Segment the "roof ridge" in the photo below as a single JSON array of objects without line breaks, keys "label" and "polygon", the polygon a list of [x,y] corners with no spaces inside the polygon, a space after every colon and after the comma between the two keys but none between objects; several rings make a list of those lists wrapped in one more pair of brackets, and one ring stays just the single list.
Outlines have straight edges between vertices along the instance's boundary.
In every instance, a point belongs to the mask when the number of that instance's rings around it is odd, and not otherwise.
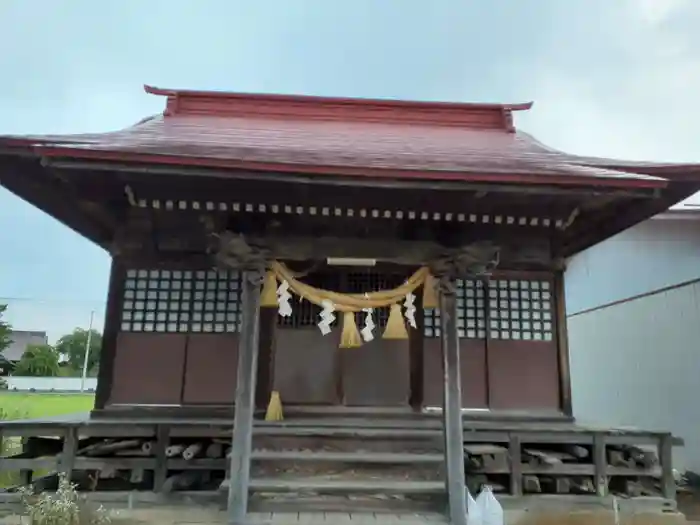
[{"label": "roof ridge", "polygon": [[332,120],[396,123],[410,125],[453,126],[480,129],[490,129],[514,132],[512,112],[531,109],[533,103],[509,104],[415,101],[384,99],[326,97],[303,95],[261,94],[214,91],[173,90],[144,86],[147,93],[168,97],[164,116],[194,115],[223,116],[243,115],[260,118],[274,116],[307,120]]},{"label": "roof ridge", "polygon": [[498,109],[508,109],[514,111],[522,111],[531,109],[535,102],[513,103],[469,102],[409,100],[384,98],[344,97],[292,94],[248,92],[240,92],[212,90],[168,89],[148,85],[144,85],[145,93],[161,96],[183,96],[199,98],[263,99],[286,101],[304,101],[309,103],[330,102],[353,105],[381,105],[401,107],[406,106],[429,106],[451,108]]}]

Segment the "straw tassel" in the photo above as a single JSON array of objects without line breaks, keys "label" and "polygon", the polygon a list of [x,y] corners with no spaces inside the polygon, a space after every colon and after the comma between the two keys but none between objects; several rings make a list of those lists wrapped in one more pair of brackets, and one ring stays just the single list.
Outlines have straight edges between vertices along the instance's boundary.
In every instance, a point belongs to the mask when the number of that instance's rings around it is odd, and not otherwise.
[{"label": "straw tassel", "polygon": [[431,275],[433,274],[428,274],[424,282],[423,287],[423,300],[422,305],[424,309],[437,309],[439,306],[437,294],[437,280]]},{"label": "straw tassel", "polygon": [[268,271],[266,274],[261,295],[261,300],[260,307],[278,307],[277,288],[277,280],[274,272]]},{"label": "straw tassel", "polygon": [[390,312],[386,327],[383,335],[383,339],[408,339],[408,333],[403,319],[402,310],[400,304],[393,304],[390,308]]},{"label": "straw tassel", "polygon": [[362,346],[362,339],[356,324],[354,312],[343,312],[343,324],[340,344],[340,348],[356,348]]},{"label": "straw tassel", "polygon": [[265,418],[266,421],[279,421],[283,420],[283,410],[280,395],[278,391],[272,391]]}]

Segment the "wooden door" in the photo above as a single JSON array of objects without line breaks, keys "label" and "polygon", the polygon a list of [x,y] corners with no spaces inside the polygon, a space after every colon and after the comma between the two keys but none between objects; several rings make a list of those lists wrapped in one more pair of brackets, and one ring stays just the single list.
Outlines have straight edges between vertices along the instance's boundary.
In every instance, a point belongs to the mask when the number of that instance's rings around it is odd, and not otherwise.
[{"label": "wooden door", "polygon": [[316,326],[291,328],[278,325],[275,346],[274,371],[274,389],[278,391],[284,403],[292,405],[326,405],[339,404],[338,374],[338,329],[324,337]]},{"label": "wooden door", "polygon": [[521,274],[515,274],[508,277],[492,279],[489,284],[488,310],[489,314],[488,347],[488,378],[490,407],[495,410],[559,410],[560,404],[559,368],[554,309],[553,282],[551,278]]},{"label": "wooden door", "polygon": [[[347,406],[384,407],[408,407],[410,395],[410,340],[387,340],[382,337],[389,317],[390,307],[373,309],[373,319],[375,326],[373,340],[356,349],[340,349],[342,403]],[[391,289],[404,283],[410,272],[394,273],[382,272],[372,268],[362,270],[356,269],[343,273],[341,277],[341,286],[345,292],[358,294],[379,290]],[[358,329],[362,329],[365,321],[365,313],[356,313],[355,318]]]},{"label": "wooden door", "polygon": [[[485,294],[483,285],[480,281],[468,280],[459,280],[457,290],[457,307],[458,317],[457,322],[460,339],[460,367],[463,408],[487,408],[486,335]],[[424,407],[441,407],[443,402],[443,373],[441,347],[440,314],[438,309],[424,310],[423,320],[424,330],[423,353]]]},{"label": "wooden door", "polygon": [[380,332],[375,339],[359,348],[349,349],[340,349],[340,364],[342,371],[342,384],[343,404],[347,406],[362,406],[387,407],[408,406],[410,393],[409,354],[409,340],[383,340]]},{"label": "wooden door", "polygon": [[[409,340],[386,340],[381,337],[388,318],[389,308],[376,309],[374,313],[375,339],[358,348],[340,349],[339,344],[342,329],[341,314],[337,313],[332,332],[324,337],[317,327],[320,308],[307,302],[294,299],[292,317],[278,320],[275,339],[274,384],[285,404],[340,404],[353,407],[408,406],[410,393]],[[405,281],[407,274],[387,274],[371,269],[350,271],[336,268],[323,273],[308,275],[304,281],[315,286],[347,293],[360,293],[395,287]],[[356,318],[358,329],[362,328],[365,314],[357,313]]]},{"label": "wooden door", "polygon": [[[284,318],[276,316],[276,331],[273,338],[274,362],[273,380],[274,390],[278,391],[284,405],[330,405],[339,404],[340,400],[338,348],[340,334],[338,320],[332,325],[333,331],[324,337],[317,326],[321,309],[308,301],[300,300],[295,295],[291,301],[293,312],[292,317]],[[302,279],[308,284],[329,289],[337,289],[337,275],[333,272],[311,274]]]}]

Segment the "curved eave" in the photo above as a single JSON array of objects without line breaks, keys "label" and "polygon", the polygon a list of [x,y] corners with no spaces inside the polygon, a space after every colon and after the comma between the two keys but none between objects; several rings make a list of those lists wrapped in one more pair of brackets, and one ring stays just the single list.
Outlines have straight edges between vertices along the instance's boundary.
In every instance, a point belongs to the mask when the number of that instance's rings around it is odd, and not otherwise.
[{"label": "curved eave", "polygon": [[[42,137],[16,136],[0,136],[0,151],[6,151],[11,152],[14,150],[25,150],[30,149],[36,145],[42,143]],[[43,143],[49,143],[48,139],[43,139]]]},{"label": "curved eave", "polygon": [[527,134],[490,130],[411,126],[394,123],[390,125],[359,123],[347,124],[299,120],[294,122],[250,118],[160,116],[147,118],[124,130],[105,133],[50,136],[0,137],[0,151],[18,155],[34,154],[38,156],[81,160],[197,167],[344,176],[363,178],[371,185],[370,178],[389,179],[435,180],[526,185],[553,185],[620,188],[665,188],[670,180],[700,180],[700,165],[679,165],[625,162],[572,155],[549,148]]},{"label": "curved eave", "polygon": [[248,170],[266,172],[297,173],[389,179],[403,179],[481,183],[507,183],[519,185],[553,185],[591,187],[662,189],[668,185],[668,180],[661,178],[648,176],[634,177],[617,176],[608,178],[580,176],[539,174],[524,170],[520,172],[488,172],[478,171],[472,172],[440,170],[407,170],[297,164],[290,164],[216,159],[186,156],[162,155],[127,152],[94,150],[82,148],[54,147],[47,145],[34,145],[32,149],[39,156],[50,158],[61,158],[80,159],[88,161],[102,161],[151,164],[170,166],[181,166],[224,169]]},{"label": "curved eave", "polygon": [[125,132],[129,132],[150,121],[161,115],[150,115],[140,120],[133,125],[122,129],[104,132],[92,133],[63,134],[59,135],[0,135],[0,154],[3,150],[10,151],[21,149],[30,149],[49,145],[53,147],[59,147],[63,145],[74,145],[79,144],[86,145],[95,144],[96,141],[108,139],[115,135],[119,135]]},{"label": "curved eave", "polygon": [[74,231],[108,251],[115,231],[115,218],[94,207],[91,203],[84,201],[78,193],[54,172],[43,166],[34,148],[25,144],[19,144],[13,149],[0,147],[0,185],[12,193],[36,207]]},{"label": "curved eave", "polygon": [[523,136],[543,150],[557,157],[578,165],[587,166],[633,174],[642,174],[674,180],[700,181],[700,163],[674,163],[668,162],[634,161],[619,159],[571,154],[546,145],[533,136],[526,132],[518,131],[521,136]]},{"label": "curved eave", "polygon": [[622,199],[599,210],[582,221],[575,221],[571,228],[565,232],[559,251],[561,256],[569,257],[605,240],[635,225],[665,213],[674,205],[686,199],[700,190],[700,179],[692,180],[685,179],[670,181],[668,188],[661,192],[657,198],[640,200],[634,199],[630,200]]},{"label": "curved eave", "polygon": [[635,172],[641,172],[671,180],[678,181],[700,182],[700,164],[655,164],[651,163],[625,164],[605,162],[601,162],[598,166],[608,169],[630,173]]},{"label": "curved eave", "polygon": [[662,178],[681,181],[683,180],[700,182],[700,164],[682,163],[660,163],[636,161],[624,161],[615,159],[588,157],[573,157],[577,163],[584,163],[589,166],[626,173],[641,173]]}]

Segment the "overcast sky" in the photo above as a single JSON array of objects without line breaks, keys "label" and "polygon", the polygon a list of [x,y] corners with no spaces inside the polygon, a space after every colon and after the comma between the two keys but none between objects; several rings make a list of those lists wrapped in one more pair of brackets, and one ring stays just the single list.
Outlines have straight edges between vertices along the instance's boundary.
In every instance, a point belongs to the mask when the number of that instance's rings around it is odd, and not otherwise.
[{"label": "overcast sky", "polygon": [[[65,133],[105,131],[124,127],[163,109],[164,100],[142,93],[144,82],[163,87],[324,95],[457,101],[536,102],[529,114],[518,114],[516,124],[550,145],[574,153],[648,160],[700,161],[697,102],[700,87],[700,0],[197,0],[62,0],[0,0],[0,133]],[[0,297],[23,298],[12,300],[9,317],[17,329],[48,329],[53,337],[78,325],[86,325],[93,308],[101,325],[108,273],[108,255],[0,187]]]}]

